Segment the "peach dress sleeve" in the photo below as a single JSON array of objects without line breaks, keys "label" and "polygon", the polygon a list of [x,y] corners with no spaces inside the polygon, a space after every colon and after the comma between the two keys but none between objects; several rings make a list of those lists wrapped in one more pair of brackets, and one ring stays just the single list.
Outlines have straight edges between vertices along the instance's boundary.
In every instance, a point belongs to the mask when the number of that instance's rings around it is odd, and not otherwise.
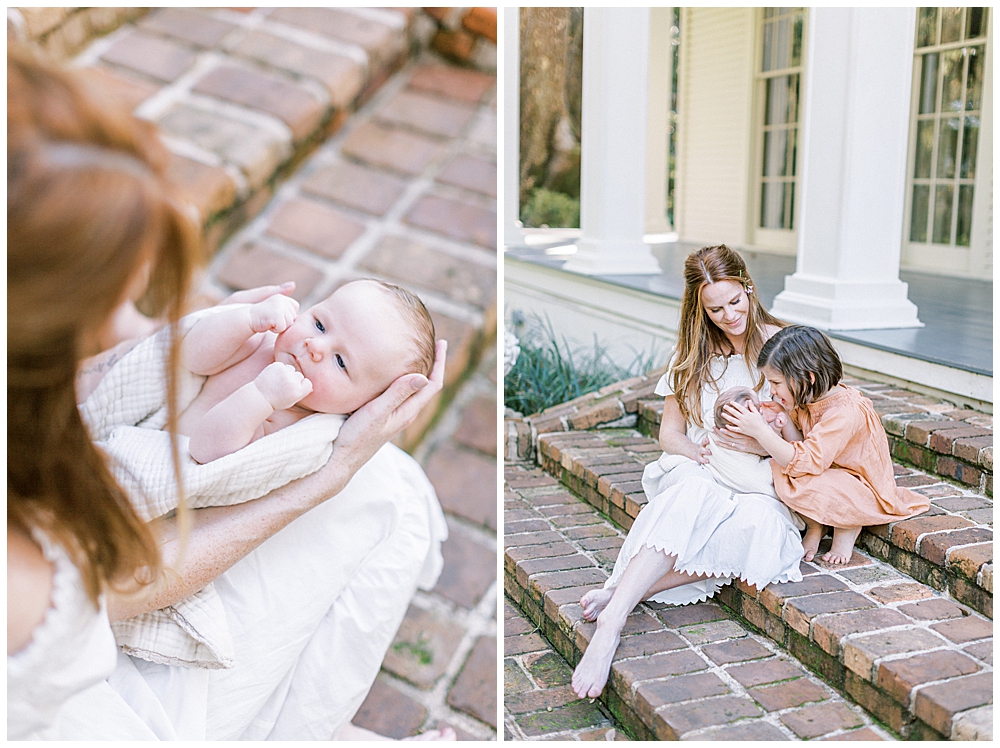
[{"label": "peach dress sleeve", "polygon": [[870,401],[855,390],[841,385],[837,391],[824,399],[794,411],[792,417],[803,433],[803,440],[793,444],[794,456],[784,468],[771,460],[776,494],[783,503],[804,516],[820,523],[837,527],[871,526],[898,521],[926,511],[930,501],[920,494],[896,486],[886,434]]}]

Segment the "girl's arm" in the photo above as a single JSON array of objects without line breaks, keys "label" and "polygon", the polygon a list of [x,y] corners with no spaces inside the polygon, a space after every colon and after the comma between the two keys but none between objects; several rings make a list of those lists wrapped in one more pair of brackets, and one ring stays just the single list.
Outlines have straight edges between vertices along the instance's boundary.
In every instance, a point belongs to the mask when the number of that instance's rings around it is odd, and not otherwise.
[{"label": "girl's arm", "polygon": [[434,367],[429,380],[418,374],[408,374],[396,380],[385,393],[357,411],[342,425],[329,462],[317,472],[279,488],[259,499],[228,507],[214,507],[190,510],[191,526],[185,541],[181,541],[177,518],[159,519],[150,524],[159,542],[165,569],[158,579],[130,594],[108,591],[108,614],[113,622],[171,605],[198,591],[292,521],[340,492],[358,470],[390,439],[410,424],[442,388],[447,344],[439,340]]},{"label": "girl's arm", "polygon": [[659,432],[659,444],[665,453],[685,456],[701,464],[708,464],[708,458],[711,453],[706,443],[701,445],[696,444],[687,437],[686,432],[687,425],[674,395],[666,396]]}]

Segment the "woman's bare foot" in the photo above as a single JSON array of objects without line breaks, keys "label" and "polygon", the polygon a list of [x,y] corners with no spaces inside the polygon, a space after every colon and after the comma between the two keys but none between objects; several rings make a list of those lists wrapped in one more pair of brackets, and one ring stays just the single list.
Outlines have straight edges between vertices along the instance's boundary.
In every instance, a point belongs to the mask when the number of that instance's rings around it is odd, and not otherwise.
[{"label": "woman's bare foot", "polygon": [[861,527],[852,527],[848,528],[834,528],[833,533],[833,541],[830,550],[820,558],[827,563],[834,564],[845,564],[849,563],[852,557],[854,544],[860,532]]},{"label": "woman's bare foot", "polygon": [[802,544],[804,552],[804,561],[812,561],[818,551],[820,542],[823,537],[825,529],[823,525],[807,523],[806,533],[802,539]]},{"label": "woman's bare foot", "polygon": [[598,618],[597,629],[580,662],[574,671],[571,682],[573,690],[579,698],[597,698],[603,690],[608,678],[613,657],[620,641],[620,632],[622,627],[606,622],[602,623],[602,619]]},{"label": "woman's bare foot", "polygon": [[[379,734],[371,730],[359,727],[351,723],[347,723],[340,728],[334,736],[334,740],[341,741],[347,740],[370,741],[389,741],[394,739]],[[457,735],[451,727],[446,726],[440,729],[428,730],[416,736],[404,738],[405,741],[457,741]]]},{"label": "woman's bare foot", "polygon": [[603,589],[590,590],[581,598],[580,603],[583,609],[583,616],[586,621],[595,621],[611,599],[614,591],[614,588]]}]

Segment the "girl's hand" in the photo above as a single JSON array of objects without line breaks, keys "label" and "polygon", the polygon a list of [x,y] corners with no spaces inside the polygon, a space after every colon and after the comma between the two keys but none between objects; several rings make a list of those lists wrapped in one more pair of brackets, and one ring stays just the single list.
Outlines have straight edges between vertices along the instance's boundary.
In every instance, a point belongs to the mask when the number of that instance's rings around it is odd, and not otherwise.
[{"label": "girl's hand", "polygon": [[724,431],[733,434],[742,434],[760,441],[761,435],[771,430],[769,426],[752,402],[748,402],[746,407],[736,402],[726,403],[724,410],[732,425],[727,425]]}]

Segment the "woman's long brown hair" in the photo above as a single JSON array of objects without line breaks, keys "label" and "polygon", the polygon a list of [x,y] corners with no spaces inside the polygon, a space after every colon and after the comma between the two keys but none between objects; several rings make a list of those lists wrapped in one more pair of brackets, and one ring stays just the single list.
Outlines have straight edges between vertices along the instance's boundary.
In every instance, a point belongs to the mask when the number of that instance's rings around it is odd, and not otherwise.
[{"label": "woman's long brown hair", "polygon": [[[685,288],[682,301],[680,325],[675,355],[671,372],[671,384],[681,412],[687,422],[702,426],[701,392],[704,384],[717,382],[711,371],[711,359],[720,352],[736,353],[732,345],[721,329],[712,322],[703,306],[702,291],[705,286],[721,281],[732,281],[740,285],[747,292],[749,307],[743,357],[752,365],[765,341],[764,325],[782,326],[786,324],[773,316],[762,306],[742,257],[724,244],[703,248],[689,255],[684,266]],[[763,385],[763,376],[758,374],[757,390]]]},{"label": "woman's long brown hair", "polygon": [[[160,568],[159,552],[147,525],[139,519],[90,438],[76,405],[75,382],[78,366],[100,329],[105,325],[147,263],[151,265],[150,286],[172,326],[176,325],[201,248],[199,229],[181,207],[164,175],[168,155],[151,127],[105,100],[77,75],[38,58],[30,50],[10,48],[8,58],[8,526],[42,529],[67,549],[79,569],[90,597],[95,601],[107,584],[132,585],[138,574],[151,581]],[[176,416],[176,368],[178,341],[174,334],[168,364],[168,407],[172,429]]]}]

